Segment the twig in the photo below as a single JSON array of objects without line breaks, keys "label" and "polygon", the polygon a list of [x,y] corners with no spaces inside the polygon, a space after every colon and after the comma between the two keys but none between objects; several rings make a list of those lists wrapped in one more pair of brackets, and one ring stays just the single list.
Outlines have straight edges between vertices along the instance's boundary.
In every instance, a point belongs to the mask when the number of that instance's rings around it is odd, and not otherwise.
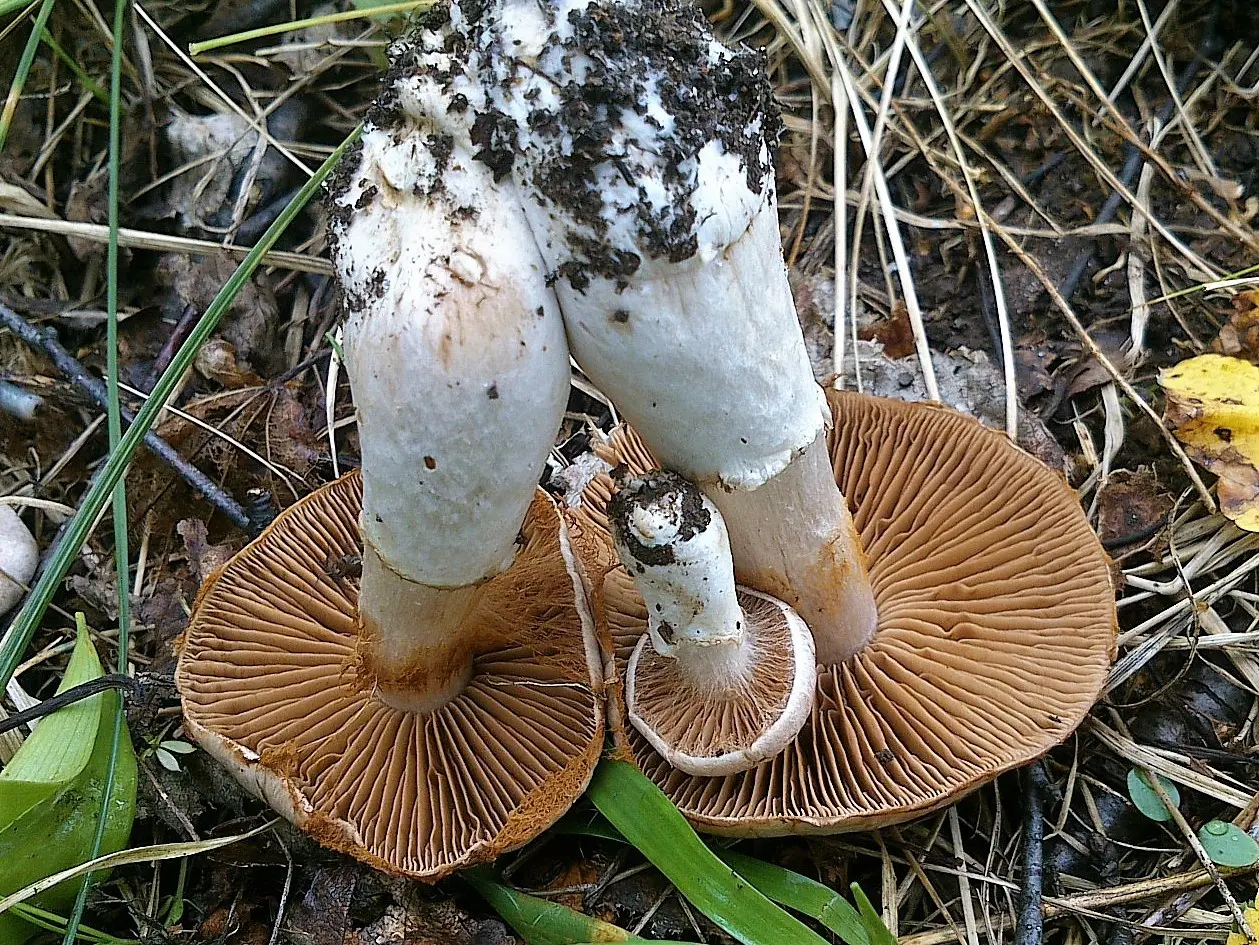
[{"label": "twig", "polygon": [[[46,354],[68,379],[83,390],[102,408],[108,404],[108,395],[102,382],[88,373],[81,363],[59,344],[51,332],[40,331],[7,306],[0,304],[0,322],[25,344]],[[144,439],[145,445],[178,474],[204,499],[224,514],[238,527],[248,530],[251,523],[246,509],[217,485],[203,472],[188,462],[171,446],[155,433],[149,432]],[[123,419],[129,424],[135,420],[131,411],[122,410]]]},{"label": "twig", "polygon": [[0,381],[0,410],[28,423],[34,418],[36,412],[43,403],[43,398],[36,394],[28,392],[17,386],[4,381]]},{"label": "twig", "polygon": [[1044,836],[1044,803],[1048,779],[1042,762],[1038,761],[1027,769],[1027,807],[1025,815],[1023,861],[1023,889],[1014,945],[1042,945],[1044,932],[1043,892]]},{"label": "twig", "polygon": [[0,734],[13,730],[32,721],[36,720],[74,703],[111,689],[132,690],[136,687],[136,681],[127,675],[109,674],[82,683],[46,699],[27,709],[11,714],[6,718],[0,719]]}]

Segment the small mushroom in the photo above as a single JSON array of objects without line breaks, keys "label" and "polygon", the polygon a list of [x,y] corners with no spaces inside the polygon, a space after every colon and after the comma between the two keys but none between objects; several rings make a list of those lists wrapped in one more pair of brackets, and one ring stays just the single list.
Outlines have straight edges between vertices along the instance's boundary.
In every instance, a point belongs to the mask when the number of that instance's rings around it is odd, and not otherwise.
[{"label": "small mushroom", "polygon": [[648,632],[638,640],[625,669],[625,697],[630,721],[652,747],[674,767],[695,775],[718,775],[743,770],[782,751],[809,717],[816,676],[812,638],[805,623],[782,602],[748,589],[736,589],[727,533],[719,511],[692,484],[672,472],[656,471],[622,481],[608,506],[609,523],[620,559],[646,603]]},{"label": "small mushroom", "polygon": [[525,843],[559,817],[583,791],[602,750],[600,659],[581,569],[558,509],[536,486],[566,404],[570,363],[560,315],[519,204],[474,155],[469,115],[456,104],[478,94],[448,50],[449,27],[423,30],[392,47],[393,69],[355,155],[348,157],[330,198],[333,259],[348,313],[344,349],[358,416],[363,469],[319,490],[285,512],[202,589],[176,673],[190,733],[246,786],[323,843],[390,871],[430,880]]},{"label": "small mushroom", "polygon": [[[784,751],[748,770],[720,777],[695,777],[676,767],[635,729],[616,732],[642,768],[699,828],[734,836],[859,830],[888,825],[937,809],[1011,768],[1026,764],[1066,738],[1088,712],[1105,685],[1117,635],[1114,591],[1108,559],[1066,481],[997,432],[949,409],[828,391],[835,426],[827,448],[833,475],[850,504],[878,611],[878,626],[869,644],[843,662],[819,658],[814,708],[798,736]],[[597,608],[614,645],[616,668],[624,675],[648,625],[648,611],[631,575],[618,568],[605,576]],[[655,460],[633,432],[623,427],[597,452],[629,477],[653,468]],[[589,484],[581,508],[584,541],[596,541],[610,503],[614,482],[604,473]]]},{"label": "small mushroom", "polygon": [[26,588],[36,571],[39,559],[39,548],[34,538],[16,511],[10,505],[0,505],[0,617],[14,608],[25,596]]}]

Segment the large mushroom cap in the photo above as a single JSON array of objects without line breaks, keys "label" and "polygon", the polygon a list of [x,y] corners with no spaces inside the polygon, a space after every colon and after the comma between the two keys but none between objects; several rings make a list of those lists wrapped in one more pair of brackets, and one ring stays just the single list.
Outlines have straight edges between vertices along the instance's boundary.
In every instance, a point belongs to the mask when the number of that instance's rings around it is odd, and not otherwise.
[{"label": "large mushroom cap", "polygon": [[[632,727],[622,732],[639,765],[697,826],[720,834],[759,835],[856,830],[894,823],[939,808],[1009,769],[1027,763],[1063,740],[1083,719],[1102,689],[1114,651],[1116,628],[1113,585],[1107,557],[1064,480],[994,431],[948,409],[831,391],[833,465],[865,548],[879,613],[877,634],[869,646],[845,663],[819,667],[815,710],[794,743],[775,757],[741,774],[696,778],[671,768]],[[645,629],[645,614],[630,577],[620,569],[607,572],[598,609],[613,644],[620,673]],[[649,468],[652,458],[630,433],[615,436],[604,459]],[[586,492],[587,532],[595,533],[610,483],[596,480]]]},{"label": "large mushroom cap", "polygon": [[361,677],[356,622],[357,585],[340,572],[362,550],[358,521],[362,501],[361,478],[353,472],[296,503],[207,583],[200,596],[182,648],[176,677],[189,732],[204,749],[229,768],[244,786],[324,844],[390,872],[430,880],[519,846],[551,824],[581,795],[600,756],[603,733],[597,649],[579,572],[568,546],[567,532],[551,499],[539,491],[520,530],[524,541],[513,566],[489,581],[472,617],[485,644],[474,660],[473,677],[464,691],[441,709],[422,715],[394,709],[373,696],[371,680]]}]

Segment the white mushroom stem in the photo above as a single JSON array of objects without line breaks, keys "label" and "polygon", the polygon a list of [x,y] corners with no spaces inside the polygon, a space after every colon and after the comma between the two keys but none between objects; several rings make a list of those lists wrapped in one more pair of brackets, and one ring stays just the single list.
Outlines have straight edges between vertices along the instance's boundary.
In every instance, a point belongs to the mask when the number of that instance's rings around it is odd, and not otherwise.
[{"label": "white mushroom stem", "polygon": [[701,492],[676,474],[659,472],[622,482],[609,507],[609,518],[618,554],[647,605],[649,635],[656,653],[677,659],[700,691],[718,692],[744,685],[754,668],[754,655],[748,647],[743,614],[738,604],[727,530],[719,512]]},{"label": "white mushroom stem", "polygon": [[0,505],[0,617],[19,604],[25,595],[26,588],[36,572],[39,559],[39,546],[16,511],[8,505]]},{"label": "white mushroom stem", "polygon": [[361,152],[334,194],[333,257],[349,311],[343,347],[358,414],[364,493],[361,521],[364,550],[359,612],[363,663],[383,699],[398,708],[429,712],[463,689],[480,642],[464,631],[483,582],[512,565],[519,530],[567,402],[569,359],[562,320],[526,220],[509,184],[498,185],[491,169],[474,158],[469,105],[479,97],[456,58],[446,54],[444,35],[425,32],[392,50],[396,71],[363,136]]},{"label": "white mushroom stem", "polygon": [[813,632],[818,662],[825,665],[840,664],[869,644],[877,627],[877,607],[867,573],[864,554],[844,497],[837,487],[824,433],[820,434],[810,447],[777,475],[754,490],[708,490],[726,520],[739,581],[788,603],[805,621]]},{"label": "white mushroom stem", "polygon": [[477,54],[494,122],[483,139],[485,159],[508,166],[519,184],[533,231],[552,272],[572,351],[586,374],[615,402],[664,466],[699,484],[728,517],[738,581],[796,606],[815,634],[819,657],[837,663],[863,647],[875,632],[875,606],[853,525],[825,456],[826,401],[813,378],[781,253],[772,156],[780,123],[758,55],[718,44],[697,9],[669,0],[623,0],[619,2],[496,0],[463,25]]}]

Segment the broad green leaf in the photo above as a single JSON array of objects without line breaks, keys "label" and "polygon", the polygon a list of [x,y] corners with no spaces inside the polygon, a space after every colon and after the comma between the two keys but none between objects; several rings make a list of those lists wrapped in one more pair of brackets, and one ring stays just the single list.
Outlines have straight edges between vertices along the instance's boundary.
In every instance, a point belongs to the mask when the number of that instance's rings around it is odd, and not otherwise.
[{"label": "broad green leaf", "polygon": [[1198,838],[1211,860],[1218,865],[1229,867],[1247,867],[1259,862],[1259,845],[1251,836],[1234,824],[1213,819],[1198,830]]},{"label": "broad green leaf", "polygon": [[[1127,777],[1127,785],[1130,799],[1140,812],[1150,819],[1161,823],[1172,820],[1172,815],[1152,786],[1145,771],[1133,768],[1129,771]],[[1174,807],[1180,807],[1180,797],[1178,789],[1172,782],[1161,776],[1155,775]]]},{"label": "broad green leaf", "polygon": [[[0,774],[0,831],[4,830],[37,803],[52,798],[62,786],[80,773],[89,762],[101,716],[101,701],[97,696],[75,703],[52,714],[42,720]],[[57,693],[103,675],[101,665],[85,634],[81,633]]]},{"label": "broad green leaf", "polygon": [[605,759],[598,768],[586,794],[602,814],[675,885],[681,894],[726,932],[746,945],[823,945],[824,939],[776,905],[712,853],[659,788],[628,762]]},{"label": "broad green leaf", "polygon": [[[0,775],[0,896],[7,895],[35,881],[78,864],[89,857],[98,822],[115,720],[122,707],[119,694],[112,690],[83,699],[42,719]],[[105,851],[116,851],[127,844],[134,814],[137,769],[133,747],[124,730],[115,773],[114,800],[106,814]],[[59,691],[101,676],[102,669],[85,627],[81,626],[76,645]],[[54,912],[67,910],[78,890],[78,881],[61,884],[34,898],[31,904]],[[36,930],[14,914],[0,914],[0,943],[18,945]]]}]

